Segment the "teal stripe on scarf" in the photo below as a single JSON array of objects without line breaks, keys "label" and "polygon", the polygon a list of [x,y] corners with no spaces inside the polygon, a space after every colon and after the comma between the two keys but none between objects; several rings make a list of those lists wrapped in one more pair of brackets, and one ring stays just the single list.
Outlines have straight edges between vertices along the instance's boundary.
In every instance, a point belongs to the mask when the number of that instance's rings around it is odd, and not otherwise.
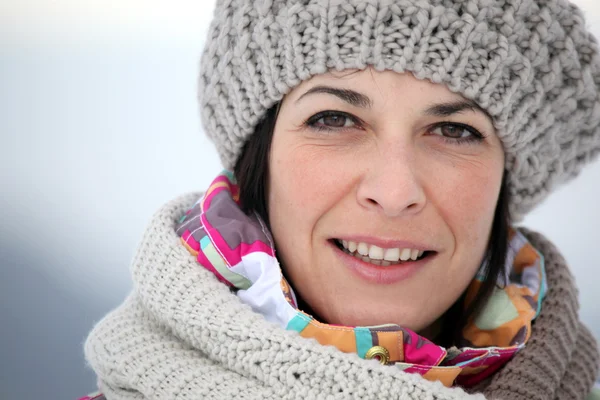
[{"label": "teal stripe on scarf", "polygon": [[232,171],[228,170],[224,170],[220,173],[223,175],[227,176],[229,180],[232,184],[236,184],[237,183],[234,175]]},{"label": "teal stripe on scarf", "polygon": [[302,313],[298,312],[288,323],[286,327],[287,330],[292,330],[298,332],[302,332],[310,322],[311,318]]},{"label": "teal stripe on scarf", "polygon": [[370,329],[363,327],[355,327],[354,331],[356,342],[357,353],[360,357],[364,359],[368,350],[373,347],[372,336]]}]

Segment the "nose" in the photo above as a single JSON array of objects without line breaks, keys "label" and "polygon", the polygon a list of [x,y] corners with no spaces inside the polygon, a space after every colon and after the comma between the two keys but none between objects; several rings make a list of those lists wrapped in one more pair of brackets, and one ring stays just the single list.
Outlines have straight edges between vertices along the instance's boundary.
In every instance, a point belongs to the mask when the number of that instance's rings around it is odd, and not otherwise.
[{"label": "nose", "polygon": [[396,152],[388,151],[385,155],[381,154],[369,163],[369,167],[364,174],[358,186],[357,194],[359,204],[366,209],[379,212],[390,218],[417,214],[425,207],[427,198],[418,173],[417,163],[414,156],[405,152]]}]

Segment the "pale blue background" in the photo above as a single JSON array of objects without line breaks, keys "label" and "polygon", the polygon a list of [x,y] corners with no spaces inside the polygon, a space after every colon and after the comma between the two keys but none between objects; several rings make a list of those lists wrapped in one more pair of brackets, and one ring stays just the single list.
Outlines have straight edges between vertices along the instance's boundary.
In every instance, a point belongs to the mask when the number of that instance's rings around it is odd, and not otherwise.
[{"label": "pale blue background", "polygon": [[[198,59],[212,9],[212,1],[26,1],[0,2],[0,399],[73,399],[96,389],[94,375],[84,364],[81,345],[92,324],[122,300],[131,286],[128,264],[145,225],[158,206],[180,193],[203,189],[221,168],[212,146],[203,136],[199,124],[195,93]],[[546,233],[559,247],[573,267],[580,288],[581,316],[600,338],[599,291],[597,287],[600,264],[598,228],[600,224],[600,163],[595,163],[569,186],[562,188],[528,218],[525,225]],[[590,13],[589,23],[600,35],[600,7],[589,1],[579,1]]]}]

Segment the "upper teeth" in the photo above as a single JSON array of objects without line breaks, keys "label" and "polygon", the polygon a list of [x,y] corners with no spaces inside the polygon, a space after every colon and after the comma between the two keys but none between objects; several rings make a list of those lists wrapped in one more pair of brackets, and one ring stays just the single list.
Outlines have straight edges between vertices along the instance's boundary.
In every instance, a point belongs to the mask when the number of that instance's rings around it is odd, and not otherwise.
[{"label": "upper teeth", "polygon": [[383,260],[393,262],[402,261],[406,261],[410,259],[415,260],[423,255],[424,251],[422,250],[406,248],[382,248],[375,245],[371,245],[364,242],[357,242],[342,240],[341,242],[344,248],[348,250],[351,254],[356,251],[361,255],[369,258],[373,260]]}]

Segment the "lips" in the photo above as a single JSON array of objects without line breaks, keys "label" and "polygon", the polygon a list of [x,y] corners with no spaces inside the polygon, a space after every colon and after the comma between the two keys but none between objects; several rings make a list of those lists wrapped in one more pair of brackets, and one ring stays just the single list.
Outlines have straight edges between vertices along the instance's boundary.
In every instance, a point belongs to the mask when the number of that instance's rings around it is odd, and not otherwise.
[{"label": "lips", "polygon": [[427,256],[426,251],[414,248],[404,247],[406,248],[395,247],[385,248],[365,242],[359,242],[336,239],[334,240],[338,247],[346,253],[364,261],[380,266],[387,266],[396,265],[410,260],[415,261]]},{"label": "lips", "polygon": [[343,239],[334,239],[329,241],[340,259],[356,276],[371,283],[382,284],[391,284],[407,279],[437,256],[437,251],[406,247],[382,247],[366,242],[359,241],[355,242]]}]

